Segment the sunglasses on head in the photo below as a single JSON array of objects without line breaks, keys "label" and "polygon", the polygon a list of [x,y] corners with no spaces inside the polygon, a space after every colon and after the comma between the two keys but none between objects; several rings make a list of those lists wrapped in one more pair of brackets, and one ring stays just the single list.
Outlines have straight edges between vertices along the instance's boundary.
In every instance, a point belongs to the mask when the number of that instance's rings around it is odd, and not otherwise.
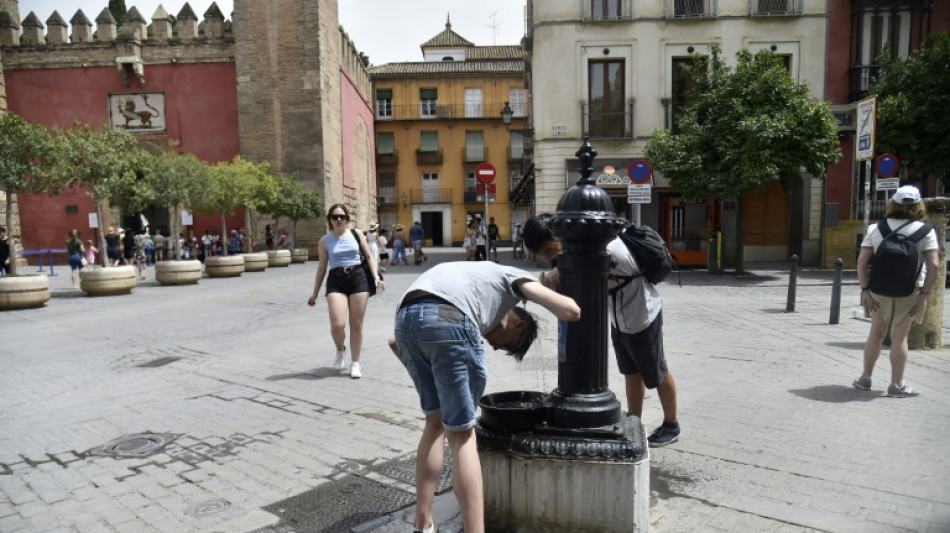
[{"label": "sunglasses on head", "polygon": [[348,219],[348,216],[344,214],[333,214],[329,217],[333,220],[344,220]]}]

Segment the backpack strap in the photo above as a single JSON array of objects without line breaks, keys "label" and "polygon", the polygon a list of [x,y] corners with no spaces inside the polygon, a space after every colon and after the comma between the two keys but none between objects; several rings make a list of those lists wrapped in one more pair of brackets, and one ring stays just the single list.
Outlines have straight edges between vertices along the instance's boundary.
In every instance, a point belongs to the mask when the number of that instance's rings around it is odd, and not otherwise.
[{"label": "backpack strap", "polygon": [[925,237],[933,228],[930,224],[924,223],[924,225],[915,232],[908,236],[908,239],[912,242],[916,243]]}]

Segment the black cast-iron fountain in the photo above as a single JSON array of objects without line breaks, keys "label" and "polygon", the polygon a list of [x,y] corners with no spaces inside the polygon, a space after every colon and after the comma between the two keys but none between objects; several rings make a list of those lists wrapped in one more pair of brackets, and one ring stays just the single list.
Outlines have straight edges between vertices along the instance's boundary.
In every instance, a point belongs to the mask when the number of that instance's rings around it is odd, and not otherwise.
[{"label": "black cast-iron fountain", "polygon": [[[585,470],[578,465],[597,465],[588,477],[604,476],[604,472],[617,472],[647,487],[630,487],[630,493],[643,493],[643,502],[637,502],[638,514],[648,513],[648,467],[646,441],[639,418],[623,414],[619,400],[608,387],[607,360],[608,351],[607,278],[611,262],[605,246],[622,231],[625,222],[616,216],[611,199],[591,178],[596,153],[586,137],[577,155],[581,163],[580,178],[559,200],[556,214],[546,222],[564,247],[556,262],[560,273],[559,292],[573,298],[581,308],[581,320],[573,323],[559,322],[558,349],[558,386],[553,392],[511,391],[489,394],[480,401],[481,416],[475,429],[485,472],[486,516],[503,524],[507,521],[520,525],[532,524],[550,531],[577,529],[570,516],[562,515],[556,524],[544,523],[546,511],[518,510],[532,505],[526,501],[523,506],[505,504],[488,492],[493,490],[518,494],[538,488],[504,485],[531,475],[516,476],[504,473],[512,459],[535,461],[535,472],[546,467],[545,459],[558,460],[557,469],[566,466],[561,461],[575,461],[576,474]],[[604,464],[646,465],[646,474],[629,475],[630,471],[612,470]],[[612,530],[612,523],[631,519],[626,516],[605,519],[602,531]],[[496,457],[505,457],[509,462],[507,467],[491,466]],[[535,482],[543,485],[549,478],[547,473],[538,473]],[[584,479],[594,490],[600,479]],[[628,482],[610,484],[612,490]],[[577,499],[590,498],[584,494],[576,494]],[[506,482],[505,475],[514,479]],[[559,499],[570,496],[559,494]]]}]

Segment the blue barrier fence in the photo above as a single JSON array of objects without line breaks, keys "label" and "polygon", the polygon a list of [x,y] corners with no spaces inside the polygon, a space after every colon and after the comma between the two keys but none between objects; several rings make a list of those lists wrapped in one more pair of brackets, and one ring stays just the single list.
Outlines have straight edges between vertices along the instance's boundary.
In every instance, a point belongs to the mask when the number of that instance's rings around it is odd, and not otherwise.
[{"label": "blue barrier fence", "polygon": [[38,259],[38,272],[43,272],[43,266],[44,254],[48,259],[48,263],[50,272],[48,276],[56,276],[54,271],[53,258],[53,253],[66,253],[67,249],[39,249],[35,250],[26,250],[18,251],[16,255],[36,255]]}]

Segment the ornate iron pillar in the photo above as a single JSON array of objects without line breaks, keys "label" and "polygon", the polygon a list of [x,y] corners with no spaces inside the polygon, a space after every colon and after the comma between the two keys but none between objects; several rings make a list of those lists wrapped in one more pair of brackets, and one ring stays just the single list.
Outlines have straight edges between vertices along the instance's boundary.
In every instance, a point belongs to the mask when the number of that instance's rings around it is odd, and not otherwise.
[{"label": "ornate iron pillar", "polygon": [[603,189],[597,186],[591,176],[593,172],[592,163],[597,154],[586,137],[583,144],[576,154],[581,163],[580,180],[559,199],[557,213],[549,222],[552,231],[563,244],[563,250],[558,260],[560,275],[560,292],[575,299],[582,310],[582,318],[577,323],[560,323],[558,387],[552,394],[548,420],[549,424],[561,428],[592,428],[616,424],[622,417],[620,403],[608,387],[607,370],[607,276],[611,265],[605,246],[616,237],[623,226],[623,221],[616,216],[611,199]]}]

